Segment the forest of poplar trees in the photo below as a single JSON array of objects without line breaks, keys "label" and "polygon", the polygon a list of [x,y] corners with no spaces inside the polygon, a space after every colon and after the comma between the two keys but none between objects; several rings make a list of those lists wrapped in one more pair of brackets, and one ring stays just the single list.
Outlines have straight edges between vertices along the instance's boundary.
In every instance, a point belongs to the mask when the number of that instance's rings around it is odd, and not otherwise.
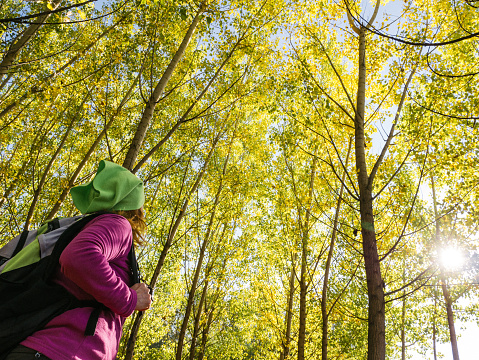
[{"label": "forest of poplar trees", "polygon": [[[0,246],[24,229],[36,227],[50,218],[77,214],[69,195],[69,188],[92,179],[100,159],[112,160],[137,174],[145,183],[148,231],[145,245],[137,250],[142,276],[155,289],[152,310],[127,319],[117,359],[268,359],[366,359],[370,360],[407,359],[414,353],[435,360],[441,357],[437,345],[448,344],[448,354],[458,360],[462,349],[457,346],[457,321],[477,322],[479,270],[477,233],[479,224],[478,196],[479,116],[478,54],[479,2],[472,0],[380,0],[370,2],[354,0],[23,0],[0,1]],[[448,267],[440,260],[445,248],[449,255],[462,252],[461,266]]]}]

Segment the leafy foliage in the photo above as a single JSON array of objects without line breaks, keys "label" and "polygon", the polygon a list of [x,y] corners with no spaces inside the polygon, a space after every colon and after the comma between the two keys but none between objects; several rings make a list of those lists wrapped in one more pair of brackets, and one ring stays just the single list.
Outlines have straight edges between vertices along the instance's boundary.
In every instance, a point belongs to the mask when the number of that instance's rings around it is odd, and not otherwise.
[{"label": "leafy foliage", "polygon": [[[436,341],[450,341],[443,286],[448,289],[455,319],[473,320],[477,305],[477,230],[479,217],[477,193],[478,120],[477,53],[477,10],[471,2],[439,1],[432,5],[423,1],[379,3],[375,22],[368,24],[375,7],[356,1],[232,1],[150,0],[90,2],[59,1],[3,1],[0,7],[0,103],[0,245],[27,227],[35,227],[54,215],[69,216],[77,212],[67,195],[70,188],[91,178],[101,158],[122,163],[133,148],[133,170],[146,182],[148,230],[146,245],[138,252],[144,277],[154,282],[156,301],[140,325],[134,351],[139,359],[267,359],[318,358],[327,344],[328,358],[365,359],[371,342],[368,314],[372,306],[363,244],[367,230],[374,235],[384,299],[386,358],[397,359],[412,348],[426,355]],[[453,245],[464,250],[468,265],[455,272],[445,271],[438,260],[441,247]],[[359,157],[370,179],[371,222],[365,222]],[[128,356],[128,340],[136,322],[127,320],[118,358]],[[360,84],[361,60],[365,60],[364,87]],[[366,45],[364,59],[357,50],[361,41]],[[364,106],[357,105],[363,88]],[[358,131],[360,113],[365,125]]]}]

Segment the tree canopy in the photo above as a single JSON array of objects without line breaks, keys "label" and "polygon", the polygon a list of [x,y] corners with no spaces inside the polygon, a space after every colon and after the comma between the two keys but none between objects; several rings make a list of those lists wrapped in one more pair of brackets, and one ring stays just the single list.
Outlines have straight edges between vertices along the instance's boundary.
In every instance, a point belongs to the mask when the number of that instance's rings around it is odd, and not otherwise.
[{"label": "tree canopy", "polygon": [[0,220],[1,246],[20,232],[58,216],[77,214],[69,195],[70,188],[91,179],[101,158],[123,165],[145,181],[148,231],[145,245],[137,251],[143,276],[156,292],[152,310],[127,319],[117,359],[370,359],[405,359],[416,353],[438,358],[437,343],[450,343],[454,360],[459,359],[455,321],[477,321],[478,249],[479,206],[477,164],[479,153],[478,59],[479,11],[474,1],[380,1],[230,0],[226,1],[160,0],[106,1],[59,0],[19,1],[4,0],[0,5]]}]

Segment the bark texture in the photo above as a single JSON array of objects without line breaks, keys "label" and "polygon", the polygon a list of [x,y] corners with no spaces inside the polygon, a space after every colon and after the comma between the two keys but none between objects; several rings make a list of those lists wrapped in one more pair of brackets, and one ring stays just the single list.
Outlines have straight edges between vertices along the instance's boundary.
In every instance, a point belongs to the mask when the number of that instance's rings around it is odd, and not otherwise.
[{"label": "bark texture", "polygon": [[203,3],[199,9],[179,47],[155,88],[150,97],[143,112],[142,116],[127,154],[123,163],[124,167],[132,171],[144,138],[151,122],[156,106],[168,83],[176,67],[183,55],[188,45],[199,22],[205,7]]},{"label": "bark texture", "polygon": [[355,118],[355,141],[356,167],[358,176],[360,211],[362,243],[366,274],[369,305],[368,306],[368,360],[385,360],[385,316],[384,283],[382,278],[378,253],[374,223],[372,189],[372,182],[368,176],[366,159],[364,122],[365,106],[366,82],[366,28],[362,26],[359,30],[359,52],[358,85],[356,111]]}]

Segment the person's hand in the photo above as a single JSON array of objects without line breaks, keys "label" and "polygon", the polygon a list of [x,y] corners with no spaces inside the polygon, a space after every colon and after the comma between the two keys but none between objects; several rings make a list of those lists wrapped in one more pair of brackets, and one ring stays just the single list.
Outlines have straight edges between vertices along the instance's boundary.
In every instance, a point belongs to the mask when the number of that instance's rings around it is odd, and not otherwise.
[{"label": "person's hand", "polygon": [[145,283],[137,283],[130,288],[135,291],[136,291],[137,295],[137,303],[135,309],[135,310],[144,311],[150,308],[151,303],[152,301],[150,293],[150,289],[148,287]]}]

